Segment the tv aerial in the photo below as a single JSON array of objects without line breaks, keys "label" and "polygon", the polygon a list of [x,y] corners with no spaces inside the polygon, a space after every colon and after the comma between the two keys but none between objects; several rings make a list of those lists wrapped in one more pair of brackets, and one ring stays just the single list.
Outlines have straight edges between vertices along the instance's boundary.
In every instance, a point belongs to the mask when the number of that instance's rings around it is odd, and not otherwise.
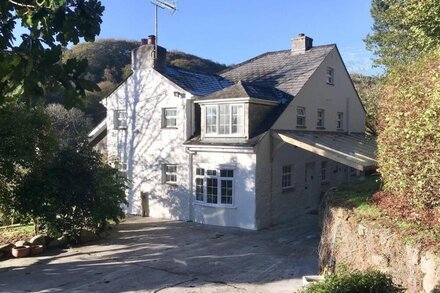
[{"label": "tv aerial", "polygon": [[157,59],[157,53],[158,35],[158,8],[170,10],[173,15],[177,10],[177,1],[169,2],[162,0],[151,0],[151,2],[155,7],[155,39],[156,37],[155,46],[155,59]]}]

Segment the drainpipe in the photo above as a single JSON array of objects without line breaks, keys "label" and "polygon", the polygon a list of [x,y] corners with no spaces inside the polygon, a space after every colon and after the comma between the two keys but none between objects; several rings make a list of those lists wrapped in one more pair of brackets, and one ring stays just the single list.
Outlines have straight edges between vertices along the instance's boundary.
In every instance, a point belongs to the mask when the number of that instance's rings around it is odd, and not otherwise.
[{"label": "drainpipe", "polygon": [[269,175],[270,181],[269,185],[270,189],[269,196],[269,225],[272,226],[273,226],[272,206],[273,190],[273,162],[274,156],[273,143],[273,131],[271,130],[269,131],[270,139],[270,143],[269,141],[270,147],[269,145],[270,150],[269,153],[270,158]]},{"label": "drainpipe", "polygon": [[193,221],[193,208],[192,210],[193,202],[193,152],[186,150],[189,156],[189,177],[189,198],[188,202],[189,206],[188,205],[189,211],[188,216],[189,214],[189,219],[187,220]]},{"label": "drainpipe", "polygon": [[351,128],[350,121],[350,111],[349,113],[350,107],[350,98],[346,98],[346,120],[347,130],[347,134],[351,134],[351,131],[350,126]]}]

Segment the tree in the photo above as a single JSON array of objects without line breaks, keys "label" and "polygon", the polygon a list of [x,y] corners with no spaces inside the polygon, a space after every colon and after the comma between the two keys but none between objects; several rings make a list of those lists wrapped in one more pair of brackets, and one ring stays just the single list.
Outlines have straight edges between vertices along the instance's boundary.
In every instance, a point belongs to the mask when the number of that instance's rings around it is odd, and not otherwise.
[{"label": "tree", "polygon": [[0,135],[1,139],[0,148],[0,212],[3,216],[0,222],[8,222],[15,215],[12,208],[13,192],[17,186],[19,186],[24,175],[25,174],[43,162],[51,159],[57,147],[57,141],[56,136],[51,126],[50,119],[41,108],[35,108],[29,109],[22,104],[8,103],[0,107]]},{"label": "tree", "polygon": [[374,135],[377,135],[377,117],[378,107],[381,99],[382,93],[382,89],[384,81],[384,77],[372,76],[367,76],[359,74],[352,74],[351,77],[366,110],[366,127],[368,132]]},{"label": "tree", "polygon": [[[99,0],[44,0],[40,1],[32,0],[20,1],[6,0],[0,2],[0,105],[7,101],[15,101],[21,98],[30,104],[37,99],[43,98],[47,93],[61,91],[65,97],[66,106],[80,103],[79,97],[84,97],[86,90],[98,90],[95,84],[83,78],[83,74],[87,67],[87,61],[72,58],[61,62],[63,47],[71,43],[77,44],[82,38],[86,41],[93,41],[100,31],[101,18],[104,8]],[[21,43],[15,45],[14,30],[19,24],[28,31],[21,35]]]},{"label": "tree", "polygon": [[14,205],[20,213],[27,215],[38,222],[50,236],[56,237],[65,234],[73,241],[77,242],[82,228],[90,229],[96,232],[102,231],[109,219],[117,223],[124,217],[122,206],[127,203],[125,194],[126,184],[126,179],[114,168],[105,163],[98,152],[94,151],[92,147],[83,141],[66,146],[57,153],[53,160],[41,164],[25,175],[22,183],[15,192]]},{"label": "tree", "polygon": [[383,99],[380,104],[378,127],[379,132],[378,141],[378,162],[385,190],[394,193],[393,197],[400,196],[402,201],[407,199],[415,208],[430,209],[440,207],[440,92],[440,48],[438,50],[410,63],[397,65],[389,71],[384,91]]},{"label": "tree", "polygon": [[45,108],[45,112],[50,118],[52,126],[55,131],[61,146],[65,146],[73,143],[81,138],[85,139],[92,128],[91,121],[86,117],[82,111],[76,108],[66,109],[63,105],[59,104],[50,104]]},{"label": "tree", "polygon": [[367,36],[365,41],[368,49],[372,51],[377,55],[376,64],[379,65],[391,66],[397,62],[403,61],[417,57],[436,48],[440,45],[440,1],[436,0],[372,0],[371,13],[374,21],[372,29],[373,33]]}]

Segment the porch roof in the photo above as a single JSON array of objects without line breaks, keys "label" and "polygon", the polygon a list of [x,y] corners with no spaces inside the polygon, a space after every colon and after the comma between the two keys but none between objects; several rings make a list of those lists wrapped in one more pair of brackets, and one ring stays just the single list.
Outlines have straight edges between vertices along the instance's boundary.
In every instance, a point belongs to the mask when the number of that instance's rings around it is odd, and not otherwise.
[{"label": "porch roof", "polygon": [[334,133],[312,132],[295,131],[275,130],[272,135],[286,143],[293,145],[316,154],[338,162],[345,165],[349,166],[361,171],[366,171],[375,169],[377,165],[376,156],[377,147],[375,137],[361,133]]}]

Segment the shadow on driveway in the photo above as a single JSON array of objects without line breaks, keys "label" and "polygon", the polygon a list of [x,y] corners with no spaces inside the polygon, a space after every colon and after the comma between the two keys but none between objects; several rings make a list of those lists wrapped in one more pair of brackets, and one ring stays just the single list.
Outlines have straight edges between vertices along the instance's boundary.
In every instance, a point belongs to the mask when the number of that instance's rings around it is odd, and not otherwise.
[{"label": "shadow on driveway", "polygon": [[218,227],[200,224],[135,217],[128,218],[109,238],[87,246],[72,248],[61,253],[21,259],[13,259],[0,262],[0,292],[42,291],[111,292],[253,292],[293,292],[301,287],[302,275],[317,274],[318,258],[317,250],[320,234],[317,215],[304,215],[289,224],[283,225],[260,231],[250,231],[234,228]]}]

